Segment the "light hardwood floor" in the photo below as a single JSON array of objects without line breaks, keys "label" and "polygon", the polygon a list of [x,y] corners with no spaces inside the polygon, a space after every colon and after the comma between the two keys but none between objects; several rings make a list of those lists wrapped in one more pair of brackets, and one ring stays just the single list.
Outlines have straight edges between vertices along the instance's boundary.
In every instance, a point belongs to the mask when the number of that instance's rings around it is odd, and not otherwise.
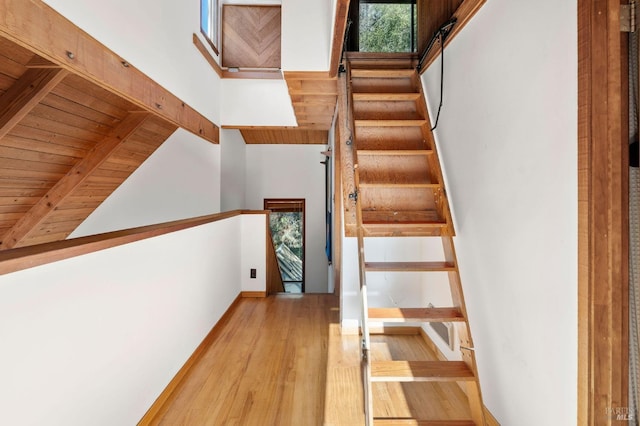
[{"label": "light hardwood floor", "polygon": [[[338,298],[330,295],[282,295],[259,299],[242,299],[215,340],[158,413],[152,425],[288,425],[303,426],[326,425],[364,425],[358,336],[341,336],[339,324]],[[375,384],[376,401],[375,416],[413,417],[435,419],[466,419],[470,417],[465,396],[456,384],[411,383],[407,384]],[[419,335],[373,336],[373,359],[411,358],[436,359]]]}]

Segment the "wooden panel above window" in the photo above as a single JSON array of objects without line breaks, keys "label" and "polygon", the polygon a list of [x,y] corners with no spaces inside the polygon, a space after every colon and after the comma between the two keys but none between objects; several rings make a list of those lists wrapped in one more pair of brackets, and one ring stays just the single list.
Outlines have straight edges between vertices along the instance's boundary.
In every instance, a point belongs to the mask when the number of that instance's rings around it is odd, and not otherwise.
[{"label": "wooden panel above window", "polygon": [[277,5],[268,6],[224,5],[222,17],[222,66],[232,68],[280,68],[281,64],[281,7]]}]

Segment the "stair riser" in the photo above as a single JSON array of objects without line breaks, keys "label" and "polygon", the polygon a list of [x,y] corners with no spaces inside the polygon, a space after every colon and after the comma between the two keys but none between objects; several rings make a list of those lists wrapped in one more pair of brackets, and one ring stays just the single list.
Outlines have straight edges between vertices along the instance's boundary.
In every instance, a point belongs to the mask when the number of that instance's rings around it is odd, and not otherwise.
[{"label": "stair riser", "polygon": [[381,155],[362,155],[358,154],[358,160],[360,179],[360,183],[395,183],[399,184],[424,183],[439,183],[433,177],[430,172],[427,156]]},{"label": "stair riser", "polygon": [[396,211],[417,211],[436,210],[437,208],[434,195],[433,190],[429,188],[372,188],[364,187],[360,189],[363,210]]},{"label": "stair riser", "polygon": [[391,120],[414,119],[424,119],[424,116],[419,112],[415,101],[356,101],[354,104],[354,119],[359,120]]}]

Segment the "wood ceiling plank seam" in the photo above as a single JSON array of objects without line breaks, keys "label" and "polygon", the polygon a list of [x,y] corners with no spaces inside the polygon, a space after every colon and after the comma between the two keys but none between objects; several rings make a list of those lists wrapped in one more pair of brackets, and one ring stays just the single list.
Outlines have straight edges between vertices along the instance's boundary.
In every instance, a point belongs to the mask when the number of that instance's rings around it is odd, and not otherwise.
[{"label": "wood ceiling plank seam", "polygon": [[95,143],[95,141],[89,141],[79,138],[49,131],[45,129],[26,126],[23,119],[23,122],[16,126],[9,134],[23,139],[27,139],[57,146],[62,146],[87,151],[91,149]]},{"label": "wood ceiling plank seam", "polygon": [[0,187],[0,197],[41,197],[45,195],[49,188],[24,188]]},{"label": "wood ceiling plank seam", "polygon": [[112,128],[126,116],[126,113],[119,117],[113,117],[74,101],[61,96],[54,91],[42,100],[42,104],[46,105],[50,107],[82,118],[87,120],[105,125]]},{"label": "wood ceiling plank seam", "polygon": [[70,167],[63,165],[39,162],[39,161],[18,160],[9,158],[4,158],[0,157],[0,168],[6,172],[16,170],[30,172],[28,171],[51,173],[60,173],[65,174],[70,168]]},{"label": "wood ceiling plank seam", "polygon": [[124,172],[117,170],[109,170],[102,167],[98,167],[92,174],[92,176],[95,180],[105,182],[113,182],[118,181],[120,182],[127,178],[130,175],[126,172]]},{"label": "wood ceiling plank seam", "polygon": [[[0,75],[5,81],[9,81],[14,82],[22,76],[26,70],[25,65],[13,61],[9,58],[4,57],[0,57]],[[8,85],[4,88],[7,88],[11,85]]]},{"label": "wood ceiling plank seam", "polygon": [[64,79],[68,72],[61,69],[29,69],[0,97],[0,140],[28,114],[32,111],[45,96],[60,82]]},{"label": "wood ceiling plank seam", "polygon": [[57,181],[63,177],[66,173],[54,172],[45,172],[37,170],[9,169],[4,168],[0,166],[0,178],[23,179],[28,180],[35,179],[39,179],[43,181],[50,181],[54,180]]},{"label": "wood ceiling plank seam", "polygon": [[105,124],[93,121],[72,113],[68,112],[49,106],[44,100],[32,110],[31,114],[39,117],[48,119],[55,122],[61,123],[65,123],[67,126],[79,128],[94,133],[103,137],[109,134],[113,128]]},{"label": "wood ceiling plank seam", "polygon": [[4,144],[4,140],[0,140],[0,158],[5,158],[9,159],[33,161],[51,164],[63,165],[71,167],[80,159],[78,157],[74,157],[62,155],[41,152],[36,150],[11,147]]},{"label": "wood ceiling plank seam", "polygon": [[133,152],[126,150],[121,150],[121,151],[110,156],[111,163],[116,164],[124,164],[128,165],[137,166],[141,165],[150,155],[142,154],[137,152]]},{"label": "wood ceiling plank seam", "polygon": [[21,189],[44,189],[48,190],[56,182],[50,181],[46,181],[31,179],[12,179],[4,177],[0,179],[0,188]]},{"label": "wood ceiling plank seam", "polygon": [[59,135],[85,141],[87,146],[91,147],[100,140],[105,136],[79,127],[70,126],[64,123],[57,122],[44,117],[40,117],[34,114],[29,114],[23,118],[20,124],[26,127]]},{"label": "wood ceiling plank seam", "polygon": [[89,149],[79,149],[68,146],[19,137],[11,133],[3,138],[0,142],[0,146],[2,146],[29,151],[34,151],[40,153],[75,158],[76,161],[84,157],[88,153]]},{"label": "wood ceiling plank seam", "polygon": [[113,171],[118,171],[132,173],[139,167],[139,163],[138,165],[131,165],[119,163],[109,162],[105,162],[100,168],[100,169]]},{"label": "wood ceiling plank seam", "polygon": [[125,113],[135,110],[139,110],[140,108],[126,99],[119,96],[112,92],[105,89],[78,75],[70,74],[61,84],[61,90],[68,92],[71,97],[79,96],[79,99],[88,98],[97,100],[114,108]]},{"label": "wood ceiling plank seam", "polygon": [[7,215],[19,215],[19,217],[21,217],[28,211],[30,207],[29,206],[19,205],[14,205],[10,206],[0,206],[0,217],[7,217]]},{"label": "wood ceiling plank seam", "polygon": [[149,143],[145,143],[146,141],[141,138],[135,141],[133,140],[129,140],[126,145],[131,150],[138,153],[143,154],[148,157],[149,156],[158,149],[161,145],[167,138],[165,137],[162,142],[158,142],[153,144]]},{"label": "wood ceiling plank seam", "polygon": [[23,72],[26,65],[31,59],[33,56],[32,52],[16,44],[11,42],[5,38],[0,37],[0,60],[5,61],[11,62],[23,68]]},{"label": "wood ceiling plank seam", "polygon": [[56,87],[52,93],[63,98],[92,110],[100,113],[115,119],[120,120],[127,115],[131,108],[124,109],[118,106],[91,95],[78,90],[65,82],[68,80],[65,80]]},{"label": "wood ceiling plank seam", "polygon": [[102,164],[111,153],[116,149],[131,135],[144,124],[149,117],[148,113],[142,114],[131,114],[124,119],[117,128],[112,131],[110,135],[96,145],[88,155],[75,165],[71,169],[65,176],[51,188],[49,192],[34,205],[14,226],[10,231],[3,236],[0,248],[5,249],[21,246],[27,237],[32,237],[31,233],[66,197],[70,196],[77,187]]},{"label": "wood ceiling plank seam", "polygon": [[18,197],[4,197],[0,196],[0,205],[6,206],[11,205],[33,206],[41,197],[24,197],[26,196]]}]

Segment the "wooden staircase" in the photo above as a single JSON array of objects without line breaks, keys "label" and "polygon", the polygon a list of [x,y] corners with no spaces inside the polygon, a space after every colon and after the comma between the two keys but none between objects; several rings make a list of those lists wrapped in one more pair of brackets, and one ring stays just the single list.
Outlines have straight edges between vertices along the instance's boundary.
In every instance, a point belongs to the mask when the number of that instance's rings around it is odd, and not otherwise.
[{"label": "wooden staircase", "polygon": [[[350,197],[356,201],[356,232],[358,239],[362,301],[362,361],[365,396],[366,425],[486,425],[474,352],[459,274],[453,239],[454,231],[442,174],[419,78],[411,60],[381,61],[349,58],[347,69],[347,102],[351,133],[355,191]],[[376,382],[459,382],[466,392],[472,419],[440,420],[374,417],[372,384]],[[369,329],[372,324],[389,323],[399,326],[428,322],[451,322],[456,324],[461,360],[406,360],[372,361],[370,354],[371,345]],[[370,299],[367,295],[367,276],[377,272],[392,273],[417,272],[425,274],[444,273],[448,276],[452,305],[443,307],[369,307]],[[441,238],[443,258],[418,261],[378,262],[366,261],[364,237],[399,237]]]}]

